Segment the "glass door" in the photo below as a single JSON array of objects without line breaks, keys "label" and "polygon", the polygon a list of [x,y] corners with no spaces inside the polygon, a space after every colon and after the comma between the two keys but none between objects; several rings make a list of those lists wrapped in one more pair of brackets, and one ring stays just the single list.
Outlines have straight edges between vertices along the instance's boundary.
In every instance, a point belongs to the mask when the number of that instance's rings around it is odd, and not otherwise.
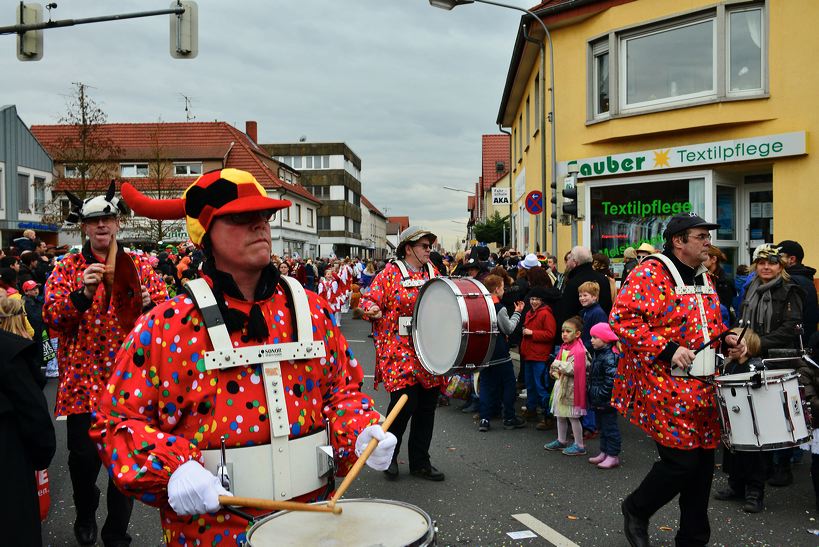
[{"label": "glass door", "polygon": [[773,192],[771,183],[756,183],[754,184],[747,184],[743,187],[745,215],[747,222],[746,244],[747,252],[747,263],[751,265],[753,252],[756,247],[764,243],[774,244],[773,225]]}]

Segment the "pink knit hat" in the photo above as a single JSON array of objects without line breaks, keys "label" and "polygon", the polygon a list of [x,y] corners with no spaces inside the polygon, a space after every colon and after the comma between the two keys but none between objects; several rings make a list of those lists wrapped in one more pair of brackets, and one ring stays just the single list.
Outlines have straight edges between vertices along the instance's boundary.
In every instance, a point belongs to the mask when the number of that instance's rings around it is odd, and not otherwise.
[{"label": "pink knit hat", "polygon": [[607,343],[612,343],[618,341],[618,338],[611,328],[608,323],[602,322],[594,325],[590,330],[590,334],[594,336]]}]

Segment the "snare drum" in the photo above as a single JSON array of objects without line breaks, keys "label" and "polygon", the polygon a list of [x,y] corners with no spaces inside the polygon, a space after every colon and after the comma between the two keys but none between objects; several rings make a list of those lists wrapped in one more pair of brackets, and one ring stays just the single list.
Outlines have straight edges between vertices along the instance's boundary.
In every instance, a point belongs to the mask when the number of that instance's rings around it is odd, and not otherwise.
[{"label": "snare drum", "polygon": [[810,409],[806,405],[798,384],[798,374],[792,370],[767,370],[716,377],[717,399],[723,432],[722,437],[727,447],[740,451],[755,451],[772,450],[797,446],[811,440]]},{"label": "snare drum", "polygon": [[425,283],[419,292],[413,314],[411,333],[416,354],[421,364],[428,372],[438,375],[471,372],[475,369],[484,367],[493,354],[496,336],[498,332],[496,311],[491,296],[483,284],[473,278],[454,278],[436,277]]},{"label": "snare drum", "polygon": [[282,546],[342,546],[351,545],[406,546],[432,546],[436,544],[435,527],[429,515],[417,507],[403,502],[373,499],[344,499],[337,502],[342,509],[341,515],[301,511],[287,511],[276,513],[257,522],[248,531],[246,544],[253,547]]}]

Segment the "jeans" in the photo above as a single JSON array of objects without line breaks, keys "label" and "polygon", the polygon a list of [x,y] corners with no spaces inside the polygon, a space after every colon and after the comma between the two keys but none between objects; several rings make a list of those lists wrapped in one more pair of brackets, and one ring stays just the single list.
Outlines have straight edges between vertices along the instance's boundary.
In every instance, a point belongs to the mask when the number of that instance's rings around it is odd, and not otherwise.
[{"label": "jeans", "polygon": [[512,360],[488,367],[480,371],[480,420],[490,420],[498,406],[502,402],[504,420],[512,420],[515,416],[514,402],[516,395],[516,382]]},{"label": "jeans", "polygon": [[[67,443],[69,452],[68,464],[77,519],[83,521],[94,520],[99,503],[100,490],[95,485],[102,464],[95,446],[88,434],[91,423],[91,413],[69,415],[67,419]],[[133,499],[122,494],[115,486],[113,481],[109,476],[107,491],[107,516],[101,532],[101,538],[104,544],[116,542],[130,542],[131,538],[127,532],[133,505]]]},{"label": "jeans", "polygon": [[433,433],[435,415],[440,389],[436,387],[425,389],[420,383],[390,393],[390,403],[387,410],[388,415],[403,393],[408,395],[408,400],[389,430],[397,437],[397,443],[393,455],[393,462],[397,462],[403,435],[411,419],[412,422],[408,442],[408,455],[410,471],[414,471],[430,467],[429,449]]},{"label": "jeans", "polygon": [[547,387],[546,373],[548,373],[545,361],[536,361],[526,360],[526,367],[527,408],[530,412],[535,410],[539,407],[548,410],[549,393]]},{"label": "jeans", "polygon": [[618,425],[618,413],[613,409],[597,409],[596,412],[597,421],[600,432],[600,451],[610,456],[618,456],[621,450],[621,436]]},{"label": "jeans", "polygon": [[596,418],[595,411],[590,408],[587,410],[587,414],[581,417],[581,422],[583,429],[591,431],[596,431],[599,427]]},{"label": "jeans", "polygon": [[708,518],[708,507],[714,468],[715,449],[698,448],[685,450],[666,447],[656,443],[657,450],[660,457],[635,491],[626,498],[625,503],[628,510],[637,517],[648,520],[662,507],[673,500],[679,493],[680,526],[675,538],[675,546],[706,546],[710,537],[710,526]]}]

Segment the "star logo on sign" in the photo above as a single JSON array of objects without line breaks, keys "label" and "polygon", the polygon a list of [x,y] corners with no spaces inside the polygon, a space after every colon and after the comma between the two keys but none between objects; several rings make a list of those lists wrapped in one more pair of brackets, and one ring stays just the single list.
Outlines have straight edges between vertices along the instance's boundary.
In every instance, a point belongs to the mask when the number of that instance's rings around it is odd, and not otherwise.
[{"label": "star logo on sign", "polygon": [[669,155],[670,149],[654,151],[654,167],[670,167],[669,160]]}]

